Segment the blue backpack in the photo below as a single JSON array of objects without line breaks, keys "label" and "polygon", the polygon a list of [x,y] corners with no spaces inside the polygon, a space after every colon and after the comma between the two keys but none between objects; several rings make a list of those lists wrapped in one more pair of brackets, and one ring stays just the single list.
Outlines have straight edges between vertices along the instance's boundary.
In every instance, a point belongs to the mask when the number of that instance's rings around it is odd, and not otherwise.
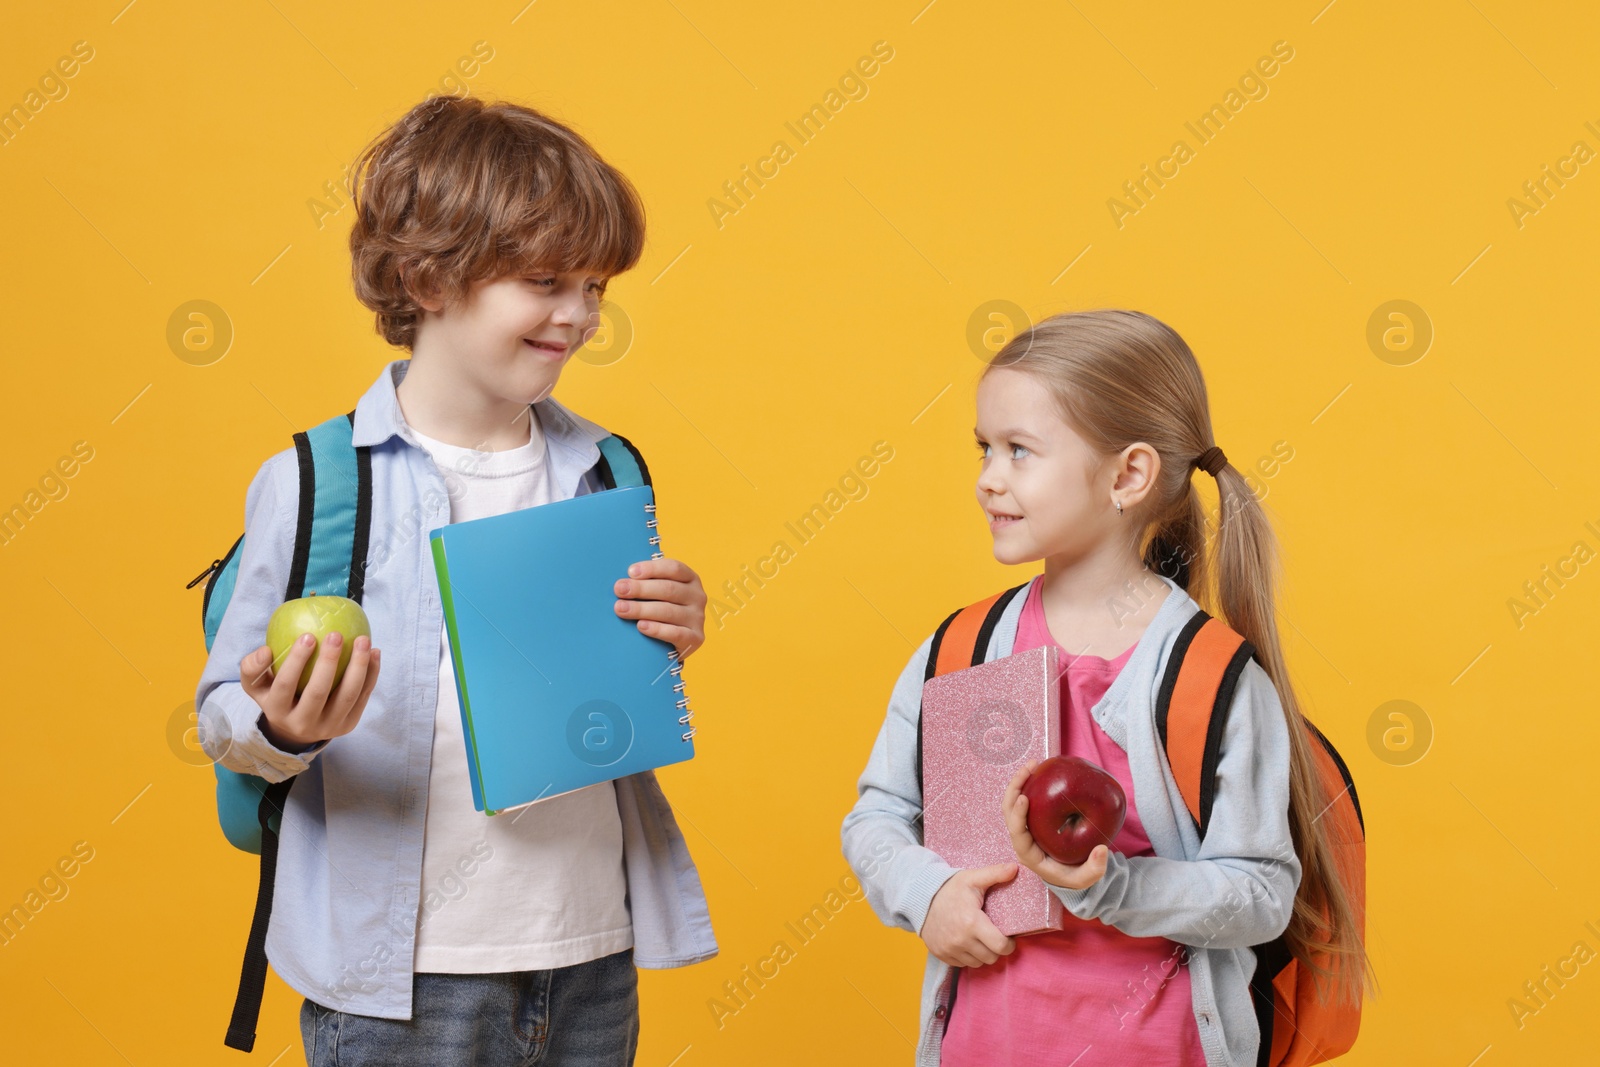
[{"label": "blue backpack", "polygon": [[[352,445],[354,410],[293,436],[299,471],[299,510],[290,574],[283,600],[302,598],[307,590],[362,601],[372,513],[371,447]],[[260,856],[260,877],[238,991],[224,1045],[249,1053],[253,1048],[267,968],[265,940],[271,909],[282,812],[295,777],[276,783],[215,764],[217,813],[224,837],[236,848]],[[230,549],[185,588],[205,582],[202,611],[206,650],[210,652],[235,586],[243,538],[242,533]],[[640,452],[626,439],[613,433],[598,442],[601,454],[595,468],[605,489],[652,484]]]}]

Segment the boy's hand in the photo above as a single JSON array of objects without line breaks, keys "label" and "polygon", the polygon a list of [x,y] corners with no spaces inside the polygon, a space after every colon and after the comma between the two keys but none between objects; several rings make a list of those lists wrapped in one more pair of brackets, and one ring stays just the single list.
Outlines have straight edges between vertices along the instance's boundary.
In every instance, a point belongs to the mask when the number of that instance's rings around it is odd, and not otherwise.
[{"label": "boy's hand", "polygon": [[630,566],[630,577],[616,581],[614,590],[617,596],[627,598],[616,603],[615,609],[620,616],[639,620],[638,629],[646,635],[670,642],[681,660],[704,643],[704,622],[707,599],[697,574],[683,562],[667,558],[643,560]]},{"label": "boy's hand", "polygon": [[1109,854],[1107,845],[1097,845],[1083,864],[1075,866],[1064,864],[1046,855],[1027,827],[1026,816],[1028,799],[1020,790],[1039,761],[1033,759],[1020,768],[1009,783],[1003,802],[1004,813],[1014,850],[1020,862],[1047,883],[1069,889],[1086,889],[1098,882],[1106,872]]},{"label": "boy's hand", "polygon": [[242,689],[261,707],[264,718],[263,731],[269,741],[287,751],[303,750],[323,740],[346,734],[355,728],[378,679],[380,654],[365,634],[356,638],[349,663],[336,689],[331,686],[339,658],[343,634],[329,633],[304,690],[296,700],[295,686],[315,648],[315,639],[307,633],[296,640],[276,674],[273,670],[271,646],[261,645],[239,663]]},{"label": "boy's hand", "polygon": [[1011,880],[1017,872],[1017,864],[1006,862],[979,868],[964,869],[949,878],[936,893],[931,903],[920,934],[932,954],[948,965],[963,967],[986,965],[1014,951],[1015,939],[1002,934],[982,910],[985,892],[990,885]]}]

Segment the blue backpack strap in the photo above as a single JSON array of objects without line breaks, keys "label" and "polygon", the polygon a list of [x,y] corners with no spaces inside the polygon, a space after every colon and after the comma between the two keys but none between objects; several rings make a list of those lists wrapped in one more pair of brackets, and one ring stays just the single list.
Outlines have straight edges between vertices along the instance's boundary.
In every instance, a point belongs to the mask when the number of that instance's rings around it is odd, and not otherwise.
[{"label": "blue backpack strap", "polygon": [[[354,412],[333,418],[307,432],[294,434],[300,477],[300,497],[295,548],[284,600],[296,599],[308,592],[343,596],[361,602],[371,517],[371,476],[370,449],[351,447]],[[243,541],[241,534],[226,554],[188,584],[187,589],[210,577],[204,592],[201,612],[207,652],[212,648],[235,585]]]},{"label": "blue backpack strap", "polygon": [[[371,449],[352,447],[353,412],[330,419],[313,429],[293,435],[299,470],[299,507],[290,573],[284,593],[285,602],[311,593],[342,596],[361,602],[371,519]],[[217,763],[213,765],[217,780],[218,815],[225,836],[236,847],[252,853],[262,852],[260,809],[270,783],[256,776],[234,772]],[[208,648],[214,637],[209,618],[214,615],[218,624],[232,590],[240,552],[233,551],[208,598]],[[270,830],[278,830],[281,802],[270,812]]]},{"label": "blue backpack strap", "polygon": [[598,442],[601,454],[596,466],[605,489],[652,485],[648,469],[642,456],[634,445],[619,434],[610,434]]},{"label": "blue backpack strap", "polygon": [[363,588],[366,553],[371,521],[371,465],[369,448],[355,449],[352,444],[354,412],[333,418],[294,437],[300,472],[300,510],[295,549],[284,600],[296,599],[309,594],[346,596],[359,602]]},{"label": "blue backpack strap", "polygon": [[[353,411],[293,436],[299,466],[299,505],[291,569],[284,595],[286,601],[312,593],[362,599],[371,525],[372,493],[370,447],[353,447]],[[265,937],[271,913],[282,811],[296,776],[272,784],[257,776],[234,772],[216,763],[218,815],[230,843],[261,856],[257,899],[243,961],[240,982],[224,1044],[249,1053],[253,1048],[267,968]],[[226,565],[219,573],[211,601],[232,593],[232,580],[221,590]],[[230,562],[236,567],[237,551]]]}]

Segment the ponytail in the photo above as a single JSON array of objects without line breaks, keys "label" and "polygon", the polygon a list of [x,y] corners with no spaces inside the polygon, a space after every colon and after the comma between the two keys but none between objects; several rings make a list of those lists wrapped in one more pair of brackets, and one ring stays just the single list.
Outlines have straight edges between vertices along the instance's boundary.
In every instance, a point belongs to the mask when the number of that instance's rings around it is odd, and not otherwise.
[{"label": "ponytail", "polygon": [[[1215,587],[1212,601],[1220,610],[1220,617],[1255,647],[1257,660],[1273,682],[1290,729],[1290,823],[1294,847],[1302,865],[1302,881],[1284,939],[1305,973],[1313,975],[1321,998],[1327,1002],[1330,993],[1343,1002],[1358,1006],[1365,985],[1375,991],[1378,982],[1364,947],[1360,916],[1340,874],[1334,845],[1318,818],[1337,797],[1329,796],[1316,767],[1299,700],[1290,681],[1279,638],[1274,607],[1278,577],[1277,542],[1264,508],[1243,475],[1229,464],[1218,471],[1219,519],[1215,540]],[[1323,966],[1318,959],[1357,962],[1358,966]],[[1330,991],[1325,985],[1337,972],[1340,982]]]}]

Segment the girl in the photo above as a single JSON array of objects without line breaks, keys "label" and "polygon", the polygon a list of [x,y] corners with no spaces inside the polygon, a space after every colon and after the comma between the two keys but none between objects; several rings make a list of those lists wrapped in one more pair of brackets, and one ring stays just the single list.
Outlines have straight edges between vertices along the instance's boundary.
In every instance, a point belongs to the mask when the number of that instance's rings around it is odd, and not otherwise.
[{"label": "girl", "polygon": [[[1085,757],[1115,775],[1128,799],[1127,820],[1109,850],[1102,844],[1076,868],[1048,859],[1026,829],[1025,764],[1011,782],[1001,807],[1018,861],[1038,875],[1064,904],[1064,929],[1015,938],[1003,936],[981,910],[986,888],[1016,877],[1017,862],[958,871],[921,844],[922,799],[914,752],[931,635],[902,671],[843,831],[844,850],[882,921],[918,933],[929,949],[923,989],[917,1065],[1099,1064],[1255,1065],[1261,1039],[1248,985],[1257,961],[1251,949],[1283,934],[1293,957],[1320,976],[1311,954],[1361,963],[1342,969],[1337,995],[1358,999],[1367,967],[1359,919],[1318,816],[1330,804],[1315,771],[1274,626],[1273,534],[1253,491],[1213,443],[1205,384],[1190,349],[1171,328],[1140,312],[1104,310],[1054,316],[1019,334],[984,368],[977,390],[978,503],[990,525],[996,559],[1011,566],[1043,559],[1045,567],[1009,603],[989,639],[989,659],[1054,643],[1059,646],[1063,754]],[[1255,646],[1230,704],[1203,848],[1163,753],[1152,713],[1168,651],[1201,604]],[[1213,567],[1194,470],[1216,477],[1221,504]]]}]

